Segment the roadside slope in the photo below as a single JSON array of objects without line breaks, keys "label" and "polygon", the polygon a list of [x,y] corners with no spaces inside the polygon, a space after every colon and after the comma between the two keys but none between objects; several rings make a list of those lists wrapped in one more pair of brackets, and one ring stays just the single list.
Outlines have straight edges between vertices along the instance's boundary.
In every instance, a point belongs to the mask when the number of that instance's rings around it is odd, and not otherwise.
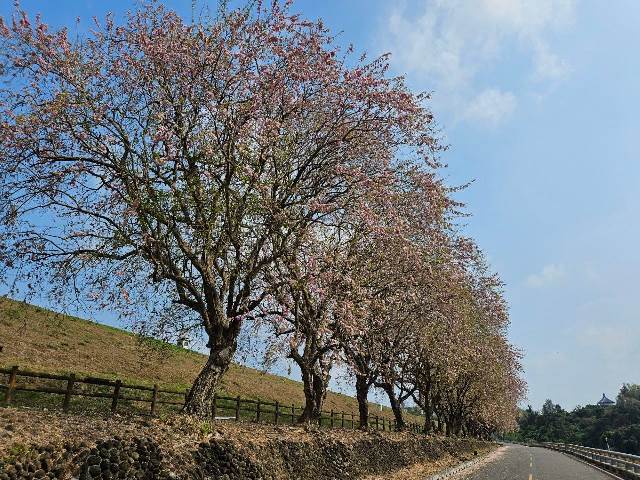
[{"label": "roadside slope", "polygon": [[[0,297],[0,346],[4,346],[0,354],[0,368],[15,365],[32,370],[119,378],[126,381],[151,385],[155,383],[172,388],[187,388],[193,381],[206,360],[205,356],[197,352],[168,345],[160,352],[142,348],[136,336],[129,332],[90,321],[54,312],[44,308]],[[302,383],[233,363],[223,380],[223,390],[227,395],[300,405],[304,403]],[[356,398],[329,391],[324,409],[333,409],[337,411],[358,412]],[[370,404],[378,415],[393,419],[390,409],[385,407],[381,413],[378,405]],[[419,417],[412,417],[411,421],[420,421]]]}]

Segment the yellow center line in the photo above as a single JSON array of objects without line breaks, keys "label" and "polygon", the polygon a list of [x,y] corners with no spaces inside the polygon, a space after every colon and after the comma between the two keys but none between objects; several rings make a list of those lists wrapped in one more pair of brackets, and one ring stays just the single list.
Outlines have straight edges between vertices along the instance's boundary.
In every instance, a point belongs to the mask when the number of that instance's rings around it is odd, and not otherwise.
[{"label": "yellow center line", "polygon": [[[534,457],[530,456],[530,467],[532,470],[533,462],[533,458]],[[528,479],[529,480],[533,480],[533,475],[534,474],[530,473]]]}]

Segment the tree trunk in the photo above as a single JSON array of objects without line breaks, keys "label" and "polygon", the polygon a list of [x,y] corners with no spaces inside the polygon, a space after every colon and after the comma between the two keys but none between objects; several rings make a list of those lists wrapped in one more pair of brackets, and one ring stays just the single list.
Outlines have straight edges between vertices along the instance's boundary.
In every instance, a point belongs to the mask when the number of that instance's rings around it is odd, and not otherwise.
[{"label": "tree trunk", "polygon": [[315,372],[313,367],[299,365],[302,371],[303,387],[305,398],[305,407],[301,415],[298,420],[299,423],[308,423],[317,421],[320,417],[327,389],[327,382],[322,375]]},{"label": "tree trunk", "polygon": [[431,396],[431,383],[429,382],[424,386],[419,389],[417,398],[412,395],[416,404],[422,408],[424,418],[423,433],[427,434],[432,432],[434,430],[435,426],[433,418],[434,412]]},{"label": "tree trunk", "polygon": [[370,386],[366,376],[357,374],[356,377],[356,392],[359,410],[360,429],[364,430],[368,430],[369,409],[368,404],[368,393]]},{"label": "tree trunk", "polygon": [[228,369],[237,348],[237,336],[230,331],[226,335],[222,335],[214,342],[209,342],[210,351],[208,359],[204,367],[195,380],[188,394],[183,411],[187,413],[205,417],[212,415],[212,404],[215,392],[219,384],[221,378]]},{"label": "tree trunk", "polygon": [[396,430],[403,430],[405,426],[402,409],[400,404],[395,393],[393,385],[385,384],[380,385],[387,394],[395,418]]},{"label": "tree trunk", "polygon": [[424,433],[430,433],[433,427],[432,416],[433,414],[430,400],[427,396],[424,401]]},{"label": "tree trunk", "polygon": [[442,414],[438,414],[437,416],[438,422],[438,433],[443,434],[445,434],[445,424],[446,422],[443,415]]},{"label": "tree trunk", "polygon": [[456,436],[460,436],[462,431],[462,425],[463,417],[459,409],[457,409],[455,413],[452,421],[453,427],[453,434]]}]

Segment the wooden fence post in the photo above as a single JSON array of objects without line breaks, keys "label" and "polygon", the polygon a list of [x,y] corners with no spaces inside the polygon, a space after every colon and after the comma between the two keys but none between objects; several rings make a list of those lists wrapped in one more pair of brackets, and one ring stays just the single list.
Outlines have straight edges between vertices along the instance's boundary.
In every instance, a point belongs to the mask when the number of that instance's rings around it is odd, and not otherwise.
[{"label": "wooden fence post", "polygon": [[73,386],[75,381],[75,374],[71,373],[68,379],[67,386],[64,399],[63,402],[63,411],[65,412],[69,412],[70,402],[73,390]]},{"label": "wooden fence post", "polygon": [[279,421],[279,413],[280,415],[279,408],[279,402],[277,401],[275,402],[275,406],[274,421],[275,425],[278,425]]},{"label": "wooden fence post", "polygon": [[379,430],[379,418],[377,414],[375,417],[376,432],[377,431]]},{"label": "wooden fence post", "polygon": [[386,431],[385,425],[386,423],[386,419],[384,416],[382,419],[382,430],[385,431]]},{"label": "wooden fence post", "polygon": [[345,415],[343,410],[341,413],[341,426],[343,429],[345,425],[344,420]]},{"label": "wooden fence post", "polygon": [[212,408],[212,414],[213,420],[215,420],[217,416],[217,393],[214,393],[213,397]]},{"label": "wooden fence post", "polygon": [[292,404],[292,408],[291,406],[292,411],[291,420],[291,424],[294,424],[295,422],[295,404]]},{"label": "wooden fence post", "polygon": [[241,400],[240,396],[237,396],[236,401],[236,406],[235,413],[236,421],[239,421],[240,419],[240,412]]},{"label": "wooden fence post", "polygon": [[8,386],[7,390],[5,394],[5,398],[4,402],[7,407],[12,403],[14,396],[17,380],[18,366],[13,366],[9,375]]},{"label": "wooden fence post", "polygon": [[120,393],[121,384],[122,384],[121,380],[116,380],[114,390],[112,402],[111,407],[111,412],[114,413],[116,412],[118,400]]},{"label": "wooden fence post", "polygon": [[158,385],[154,384],[152,393],[151,404],[151,416],[155,415],[156,411],[156,407],[158,396]]},{"label": "wooden fence post", "polygon": [[258,400],[256,406],[256,422],[258,423],[260,422],[261,412],[261,404],[260,400]]},{"label": "wooden fence post", "polygon": [[330,414],[331,415],[330,422],[331,429],[332,428],[334,428],[334,411],[332,408]]},{"label": "wooden fence post", "polygon": [[355,429],[354,416],[354,415],[351,411],[351,425],[352,429]]}]

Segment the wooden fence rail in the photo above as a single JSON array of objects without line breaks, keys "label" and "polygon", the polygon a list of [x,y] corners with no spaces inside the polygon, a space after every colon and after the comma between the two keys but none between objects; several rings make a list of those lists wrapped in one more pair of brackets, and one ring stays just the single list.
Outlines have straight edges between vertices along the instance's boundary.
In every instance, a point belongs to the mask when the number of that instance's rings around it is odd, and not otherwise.
[{"label": "wooden fence rail", "polygon": [[[0,375],[8,376],[8,383],[0,383],[0,390],[5,390],[3,405],[8,406],[16,403],[16,392],[26,392],[62,395],[62,411],[69,412],[72,397],[85,397],[111,400],[110,412],[116,414],[120,401],[149,403],[149,415],[157,415],[158,405],[184,406],[189,390],[165,389],[157,385],[149,386],[126,383],[119,380],[91,377],[84,377],[73,374],[64,375],[30,371],[15,366],[11,368],[0,368]],[[292,404],[288,406],[280,403],[237,397],[222,396],[215,393],[213,401],[211,416],[214,418],[241,421],[244,417],[254,421],[278,424],[283,423],[295,424],[303,409]],[[357,417],[353,412],[321,411],[321,416],[318,421],[319,425],[334,428],[349,428],[354,429],[359,427]],[[376,415],[370,415],[368,429],[387,431],[395,430],[395,421]],[[19,377],[30,379],[52,380],[65,383],[59,388],[48,386],[19,383]],[[83,385],[108,388],[112,391],[84,391],[79,387]],[[407,430],[417,433],[423,431],[418,423],[407,423]]]}]

